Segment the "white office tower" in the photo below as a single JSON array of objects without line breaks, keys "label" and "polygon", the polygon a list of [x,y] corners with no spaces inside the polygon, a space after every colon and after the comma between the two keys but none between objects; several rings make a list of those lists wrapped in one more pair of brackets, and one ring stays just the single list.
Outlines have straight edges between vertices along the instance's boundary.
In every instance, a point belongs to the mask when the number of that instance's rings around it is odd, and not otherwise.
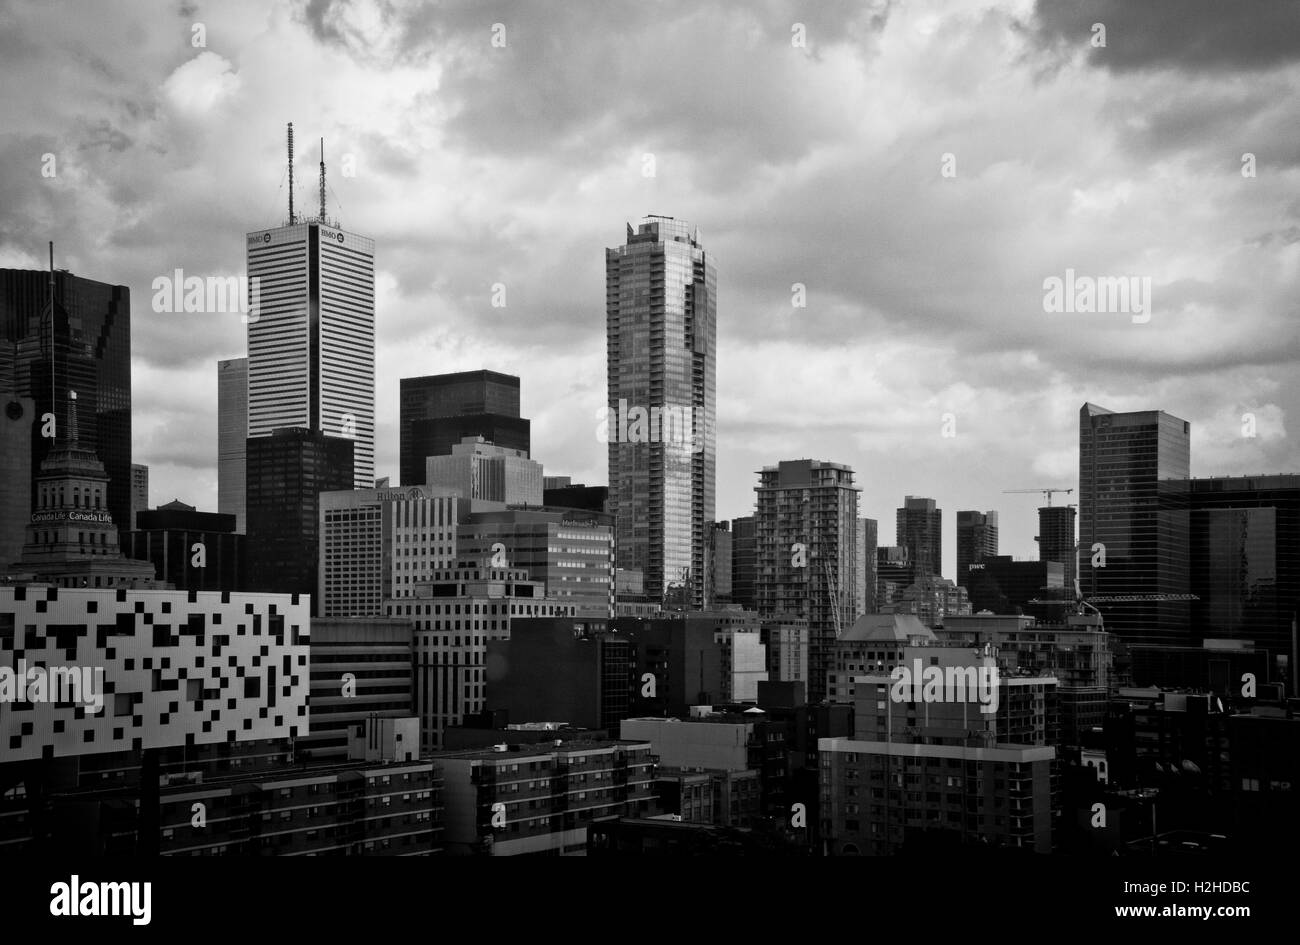
[{"label": "white office tower", "polygon": [[251,302],[248,317],[248,437],[267,436],[278,427],[306,427],[328,436],[354,439],[354,482],[357,488],[370,488],[374,483],[375,315],[374,240],[341,229],[325,215],[323,159],[320,214],[312,220],[294,213],[291,195],[289,220],[281,227],[247,234],[247,267]]}]

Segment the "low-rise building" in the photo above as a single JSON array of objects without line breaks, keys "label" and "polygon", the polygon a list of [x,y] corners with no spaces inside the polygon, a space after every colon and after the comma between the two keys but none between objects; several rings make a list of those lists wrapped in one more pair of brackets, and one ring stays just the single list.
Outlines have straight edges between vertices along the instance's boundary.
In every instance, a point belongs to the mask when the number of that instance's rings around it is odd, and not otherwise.
[{"label": "low-rise building", "polygon": [[559,739],[552,745],[501,745],[494,749],[439,753],[433,758],[444,773],[446,814],[445,847],[449,854],[486,854],[497,856],[543,853],[566,855],[586,855],[589,824],[601,818],[643,815],[654,811],[654,759],[650,743],[640,740],[566,741]]}]

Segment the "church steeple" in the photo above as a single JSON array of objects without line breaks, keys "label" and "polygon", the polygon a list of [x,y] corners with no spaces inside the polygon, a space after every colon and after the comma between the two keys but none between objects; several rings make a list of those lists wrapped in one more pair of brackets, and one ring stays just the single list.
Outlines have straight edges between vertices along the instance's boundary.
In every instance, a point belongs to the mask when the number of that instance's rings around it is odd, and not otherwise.
[{"label": "church steeple", "polygon": [[26,542],[18,567],[65,586],[156,586],[154,566],[148,562],[122,558],[118,530],[107,505],[107,490],[110,478],[94,450],[79,442],[76,391],[69,391],[64,435],[56,440],[36,477],[37,506],[27,527]]},{"label": "church steeple", "polygon": [[99,557],[120,558],[119,534],[107,507],[107,492],[109,476],[95,452],[78,441],[77,392],[69,391],[64,436],[56,439],[37,476],[37,506],[31,517],[21,563],[32,568]]}]

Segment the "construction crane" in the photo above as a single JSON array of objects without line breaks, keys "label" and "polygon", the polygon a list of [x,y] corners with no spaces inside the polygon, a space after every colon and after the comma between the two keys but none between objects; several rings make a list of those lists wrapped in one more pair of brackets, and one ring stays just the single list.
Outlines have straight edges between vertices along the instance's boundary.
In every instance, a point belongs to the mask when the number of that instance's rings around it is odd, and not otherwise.
[{"label": "construction crane", "polygon": [[[1094,604],[1099,603],[1156,602],[1187,601],[1200,601],[1199,595],[1191,594],[1159,593],[1161,594],[1141,594],[1085,596],[1078,593],[1073,602],[1081,611],[1085,608],[1097,616],[1101,626],[1104,630],[1104,617],[1101,612]],[[1035,598],[1026,602],[1029,604],[1044,604],[1061,602]]]},{"label": "construction crane", "polygon": [[[1091,607],[1096,603],[1158,602],[1176,602],[1199,601],[1200,597],[1195,594],[1185,594],[1163,593],[1161,594],[1138,594],[1118,595],[1076,596],[1073,602]],[[1025,603],[1036,604],[1062,603],[1058,600],[1033,598]]]},{"label": "construction crane", "polygon": [[842,632],[840,609],[841,599],[837,580],[831,569],[829,559],[823,559],[822,564],[826,580],[828,595],[831,602],[836,641],[840,639]]},{"label": "construction crane", "polygon": [[1108,595],[1090,596],[1086,598],[1079,598],[1090,603],[1096,602],[1105,603],[1139,602],[1196,601],[1200,600],[1199,596],[1194,594],[1132,594],[1130,595]]},{"label": "construction crane", "polygon": [[1074,490],[1073,489],[1049,488],[1026,488],[1024,489],[1017,489],[1003,490],[1003,494],[1043,493],[1046,497],[1047,507],[1051,507],[1052,503],[1052,494],[1062,492],[1070,495]]}]

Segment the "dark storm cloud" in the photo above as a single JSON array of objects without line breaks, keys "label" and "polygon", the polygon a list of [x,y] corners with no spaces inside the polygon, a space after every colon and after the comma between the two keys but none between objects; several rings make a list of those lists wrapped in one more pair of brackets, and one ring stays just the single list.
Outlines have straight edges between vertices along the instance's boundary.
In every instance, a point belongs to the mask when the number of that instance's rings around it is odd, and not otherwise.
[{"label": "dark storm cloud", "polygon": [[[1242,0],[1233,3],[1220,0],[1038,0],[1035,12],[1037,32],[1042,41],[1068,51],[1087,48],[1090,64],[1116,72],[1176,69],[1185,71],[1248,72],[1264,71],[1300,60],[1300,5],[1292,0]],[[1092,24],[1103,23],[1106,29],[1106,47],[1091,48]]]},{"label": "dark storm cloud", "polygon": [[[1294,466],[1299,455],[1283,424],[1298,411],[1295,250],[1300,212],[1288,175],[1297,164],[1298,71],[1278,50],[1281,40],[1240,37],[1206,5],[1084,4],[1043,4],[1032,19],[1025,3],[689,2],[424,3],[310,0],[289,6],[181,1],[156,17],[123,0],[103,0],[70,19],[56,4],[0,4],[0,80],[25,94],[0,98],[0,249],[9,265],[39,264],[48,233],[73,272],[131,288],[137,460],[154,464],[156,491],[210,506],[215,455],[215,360],[245,353],[245,327],[236,315],[153,312],[151,280],[165,274],[233,276],[243,272],[244,232],[280,223],[285,210],[284,122],[301,134],[298,199],[314,204],[316,135],[331,153],[331,213],[377,242],[378,456],[381,474],[395,463],[398,377],[488,367],[522,376],[524,408],[547,471],[603,482],[605,452],[592,433],[604,392],[604,255],[644,213],[672,214],[698,225],[719,273],[719,516],[750,511],[755,469],[800,454],[857,467],[867,513],[888,522],[903,493],[933,490],[946,508],[992,508],[1009,469],[1049,482],[1074,476],[1078,403],[1167,408],[1219,438],[1218,454],[1197,447],[1201,473]],[[1120,316],[1044,313],[1042,280],[1070,267],[1083,274],[1152,276],[1157,310],[1147,326]],[[1265,436],[1241,446],[1231,431],[1244,410],[1258,411]],[[39,179],[40,153],[59,153],[60,180]],[[1107,50],[1088,49],[1091,23],[1107,23]],[[956,440],[939,437],[942,413],[960,418]],[[189,26],[206,23],[208,49],[192,48]],[[1255,154],[1259,178],[1241,178],[1241,153]],[[939,176],[943,153],[956,153],[958,177]],[[806,285],[807,308],[793,308],[791,284]],[[805,26],[808,48],[791,46],[792,24]],[[359,158],[350,180],[338,167],[345,152]],[[495,282],[507,288],[506,308],[490,304]],[[642,175],[643,153],[656,155],[657,176]],[[496,22],[506,25],[506,47],[490,45]]]}]

